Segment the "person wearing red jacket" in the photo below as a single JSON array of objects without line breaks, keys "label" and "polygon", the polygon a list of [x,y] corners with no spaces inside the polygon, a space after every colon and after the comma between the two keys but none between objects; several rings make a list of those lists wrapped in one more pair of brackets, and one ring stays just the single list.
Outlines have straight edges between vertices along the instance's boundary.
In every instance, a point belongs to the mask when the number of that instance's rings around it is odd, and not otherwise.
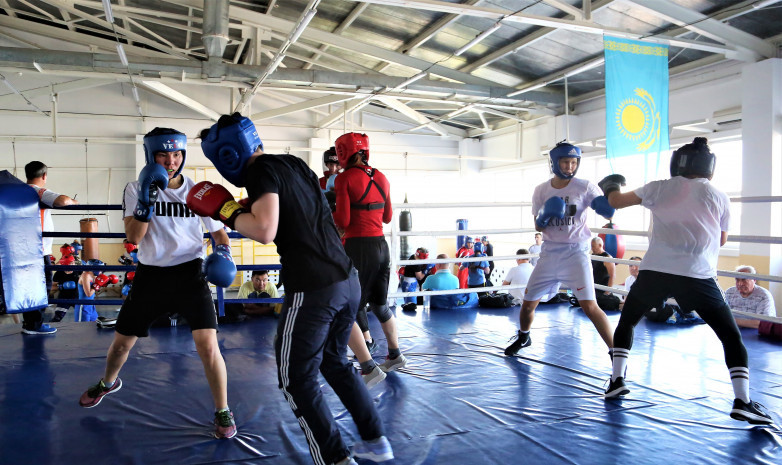
[{"label": "person wearing red jacket", "polygon": [[327,184],[330,177],[338,173],[340,167],[335,147],[332,147],[323,152],[323,162],[324,166],[323,177],[319,178],[320,187],[324,192],[327,191]]},{"label": "person wearing red jacket", "polygon": [[[369,331],[365,303],[380,321],[388,342],[388,356],[380,368],[385,372],[405,367],[406,359],[399,348],[395,318],[387,303],[387,298],[390,270],[390,252],[383,233],[382,225],[391,221],[393,212],[390,197],[390,185],[385,175],[369,165],[369,142],[366,134],[348,133],[337,138],[335,145],[339,161],[344,170],[335,180],[336,208],[333,216],[337,226],[345,231],[343,238],[346,252],[358,270],[362,294],[356,322],[362,333]],[[354,328],[349,345],[358,356],[360,363],[365,341]]]},{"label": "person wearing red jacket", "polygon": [[[456,258],[463,258],[470,257],[474,255],[474,245],[472,237],[466,237],[464,243],[461,248],[457,251]],[[461,269],[462,262],[459,264],[461,268],[459,268],[457,276],[459,280],[459,288],[465,289],[468,288],[468,268]]]}]

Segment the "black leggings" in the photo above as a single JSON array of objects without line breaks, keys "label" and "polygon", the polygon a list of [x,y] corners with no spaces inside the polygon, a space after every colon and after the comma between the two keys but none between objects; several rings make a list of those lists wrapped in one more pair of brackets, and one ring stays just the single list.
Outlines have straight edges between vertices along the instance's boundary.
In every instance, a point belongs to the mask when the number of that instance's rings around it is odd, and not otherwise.
[{"label": "black leggings", "polygon": [[372,304],[375,309],[384,308],[387,303],[387,297],[390,274],[390,253],[384,236],[377,237],[360,237],[350,238],[345,241],[345,252],[352,261],[359,274],[359,278],[361,289],[361,298],[356,318],[358,324],[362,332],[369,331],[368,319],[365,304]]},{"label": "black leggings", "polygon": [[725,360],[728,368],[748,366],[747,352],[742,340],[740,331],[719,287],[715,278],[700,279],[647,270],[642,270],[632,287],[623,307],[619,322],[614,334],[614,347],[628,349],[632,347],[634,328],[647,311],[654,307],[660,308],[669,297],[674,297],[681,308],[697,311],[698,315],[712,328],[723,345]]}]

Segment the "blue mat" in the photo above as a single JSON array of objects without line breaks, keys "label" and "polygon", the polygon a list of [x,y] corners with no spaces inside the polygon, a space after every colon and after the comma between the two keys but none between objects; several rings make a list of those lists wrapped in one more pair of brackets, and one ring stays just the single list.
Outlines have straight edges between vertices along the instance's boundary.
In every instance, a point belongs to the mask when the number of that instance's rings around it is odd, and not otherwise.
[{"label": "blue mat", "polygon": [[[595,329],[579,309],[560,305],[539,307],[533,328],[533,344],[514,358],[503,357],[502,350],[517,327],[518,308],[491,310],[469,309],[398,315],[400,343],[410,361],[408,367],[371,389],[394,448],[396,464],[663,464],[782,463],[782,433],[778,426],[756,428],[728,417],[733,397],[719,342],[707,326],[674,326],[642,322],[637,329],[628,370],[630,393],[623,401],[604,401],[601,395],[611,368],[609,356]],[[312,464],[304,436],[277,386],[273,347],[276,319],[260,318],[221,327],[218,336],[228,369],[229,401],[240,431],[233,441],[211,438],[213,409],[202,367],[187,327],[153,328],[150,337],[139,341],[122,372],[123,388],[92,409],[81,409],[76,402],[83,391],[100,378],[113,332],[88,323],[61,323],[55,336],[22,336],[19,325],[0,325],[0,464],[16,464]],[[770,410],[776,422],[782,421],[782,344],[759,339],[753,330],[742,330],[750,354],[751,396]],[[323,384],[326,397],[349,445],[358,439],[353,422],[329,387]],[[386,349],[378,323],[372,318],[373,333]],[[614,326],[619,314],[608,315]]]}]

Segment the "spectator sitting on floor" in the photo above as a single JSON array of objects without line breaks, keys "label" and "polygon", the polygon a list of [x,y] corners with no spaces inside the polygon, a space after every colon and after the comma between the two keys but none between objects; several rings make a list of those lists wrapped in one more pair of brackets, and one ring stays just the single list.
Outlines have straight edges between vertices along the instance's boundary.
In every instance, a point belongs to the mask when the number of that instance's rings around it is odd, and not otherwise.
[{"label": "spectator sitting on floor", "polygon": [[[516,260],[517,265],[509,270],[502,284],[503,285],[526,285],[534,268],[529,259],[527,258],[520,258]],[[525,288],[509,290],[510,295],[514,297],[513,305],[520,305],[523,299]],[[527,249],[522,248],[516,251],[516,255],[526,255],[530,253]]]},{"label": "spectator sitting on floor", "polygon": [[[278,298],[279,296],[276,286],[269,281],[268,270],[254,270],[251,276],[251,280],[246,282],[239,288],[238,299],[259,298]],[[255,316],[261,316],[273,314],[278,315],[281,308],[281,304],[265,303],[249,303],[243,304],[243,310],[245,314]]]},{"label": "spectator sitting on floor", "polygon": [[[752,278],[737,278],[735,280],[735,286],[728,288],[725,292],[725,296],[731,310],[770,316],[776,316],[776,312],[774,300],[772,294],[766,289],[756,285],[756,280]],[[736,322],[740,327],[757,328],[760,320],[747,319],[736,316]],[[757,274],[754,267],[747,265],[741,265],[736,268],[735,272]]]},{"label": "spectator sitting on floor", "polygon": [[[460,266],[460,270],[467,269],[469,270],[467,283],[469,288],[484,288],[486,285],[486,274],[489,270],[489,263],[485,260],[475,262],[465,262]],[[474,257],[485,257],[482,243],[476,241],[474,244]],[[480,292],[478,296],[485,295],[485,292]]]},{"label": "spectator sitting on floor", "polygon": [[[448,263],[440,263],[435,265],[436,271],[434,275],[428,276],[422,285],[422,290],[451,290],[459,288],[459,279],[450,272],[451,265]],[[478,299],[476,293],[465,293],[461,294],[441,295],[434,295],[430,297],[430,308],[476,307],[478,303]],[[439,254],[436,259],[448,259],[448,254]]]}]

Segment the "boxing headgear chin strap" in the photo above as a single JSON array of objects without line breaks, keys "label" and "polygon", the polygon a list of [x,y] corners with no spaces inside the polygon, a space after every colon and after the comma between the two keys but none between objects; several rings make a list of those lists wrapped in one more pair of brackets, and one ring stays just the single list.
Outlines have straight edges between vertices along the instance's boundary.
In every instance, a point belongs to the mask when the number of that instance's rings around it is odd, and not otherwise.
[{"label": "boxing headgear chin strap", "polygon": [[354,132],[344,134],[335,141],[335,147],[339,163],[343,168],[347,168],[349,162],[353,155],[360,151],[365,152],[363,157],[364,163],[368,163],[369,157],[369,142],[367,134],[352,133]]},{"label": "boxing headgear chin strap", "polygon": [[692,143],[683,146],[673,152],[670,167],[670,171],[671,177],[693,175],[702,176],[710,179],[713,175],[716,162],[716,158],[709,148],[707,139],[703,137],[696,137]]},{"label": "boxing headgear chin strap", "polygon": [[223,115],[210,129],[208,134],[200,143],[205,156],[209,159],[224,178],[237,187],[245,187],[244,172],[246,163],[258,148],[263,149],[263,144],[254,125],[250,119],[242,116],[238,112],[231,115]]},{"label": "boxing headgear chin strap", "polygon": [[[580,167],[581,149],[564,141],[557,144],[550,152],[551,171],[558,177],[565,179],[570,179],[574,177]],[[578,161],[576,168],[572,174],[566,176],[561,170],[559,164],[560,160],[564,158],[576,158]]]},{"label": "boxing headgear chin strap", "polygon": [[143,139],[143,143],[145,154],[145,159],[147,164],[155,164],[155,153],[160,152],[169,152],[182,151],[182,163],[174,175],[175,177],[181,172],[185,165],[186,155],[187,139],[186,135],[177,131],[171,134],[146,135]]}]

